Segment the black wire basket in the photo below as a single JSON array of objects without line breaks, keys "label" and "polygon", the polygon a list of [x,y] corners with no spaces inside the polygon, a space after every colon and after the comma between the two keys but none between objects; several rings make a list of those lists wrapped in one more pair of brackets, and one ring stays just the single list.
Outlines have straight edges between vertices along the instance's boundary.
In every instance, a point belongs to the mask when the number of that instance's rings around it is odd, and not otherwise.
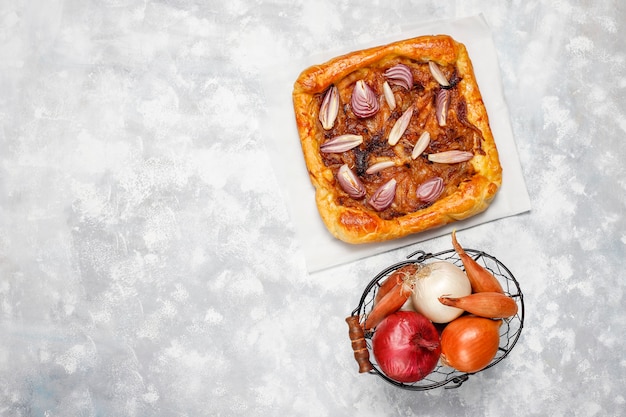
[{"label": "black wire basket", "polygon": [[[373,355],[371,341],[376,329],[363,332],[363,324],[373,306],[375,297],[382,282],[390,275],[398,269],[410,264],[423,264],[435,261],[449,261],[464,270],[463,263],[454,249],[433,254],[422,251],[415,252],[408,256],[406,260],[387,267],[375,276],[366,287],[362,295],[358,306],[346,320],[350,328],[350,336],[355,358],[359,365],[359,372],[363,373],[367,372],[378,376],[387,382],[402,389],[417,391],[423,391],[441,387],[450,388],[457,388],[469,379],[470,375],[477,373],[467,373],[458,371],[439,362],[436,368],[422,380],[409,384],[396,381],[384,374],[378,366]],[[523,295],[518,282],[509,269],[496,258],[482,251],[470,249],[464,249],[466,253],[488,270],[498,279],[505,293],[514,299],[518,306],[518,311],[514,316],[504,319],[500,331],[500,341],[498,351],[489,364],[478,372],[483,371],[494,366],[505,358],[514,347],[520,336],[523,327],[524,317],[524,306]]]}]

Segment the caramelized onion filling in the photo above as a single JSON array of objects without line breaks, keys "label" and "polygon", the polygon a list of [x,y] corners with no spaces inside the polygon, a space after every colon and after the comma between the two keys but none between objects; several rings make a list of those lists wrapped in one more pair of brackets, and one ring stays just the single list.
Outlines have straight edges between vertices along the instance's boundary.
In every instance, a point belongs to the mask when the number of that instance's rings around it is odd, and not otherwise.
[{"label": "caramelized onion filling", "polygon": [[[467,105],[458,90],[459,80],[455,66],[438,66],[434,69],[431,63],[398,58],[394,61],[361,69],[336,83],[339,104],[336,118],[333,111],[323,118],[326,126],[319,125],[325,149],[339,152],[320,152],[323,163],[332,170],[338,180],[338,201],[341,205],[376,211],[381,218],[390,219],[408,214],[433,204],[454,192],[460,184],[475,174],[470,155],[480,153],[481,131],[467,119]],[[323,100],[328,97],[320,93],[317,104],[322,107]],[[327,122],[334,118],[332,126]],[[442,87],[447,80],[449,85]],[[355,139],[360,136],[362,141]]]}]

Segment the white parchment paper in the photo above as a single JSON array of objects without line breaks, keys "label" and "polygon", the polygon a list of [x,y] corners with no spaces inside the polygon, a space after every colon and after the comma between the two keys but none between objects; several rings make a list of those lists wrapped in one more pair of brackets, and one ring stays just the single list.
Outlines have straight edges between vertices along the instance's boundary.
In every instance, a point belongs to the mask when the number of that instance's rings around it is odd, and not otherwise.
[{"label": "white parchment paper", "polygon": [[293,111],[291,96],[293,84],[301,71],[311,65],[318,64],[350,50],[339,50],[320,54],[301,61],[292,61],[269,74],[264,86],[271,91],[265,129],[268,149],[275,170],[294,223],[295,230],[306,259],[307,268],[310,273],[450,233],[455,228],[459,230],[530,210],[530,202],[523,176],[511,128],[508,109],[503,96],[498,59],[490,29],[481,15],[467,18],[433,22],[403,29],[392,38],[379,40],[363,45],[360,49],[422,35],[448,34],[466,46],[474,67],[476,77],[487,110],[503,168],[503,180],[501,188],[489,208],[479,215],[432,230],[391,241],[359,245],[348,244],[333,237],[327,230],[318,213],[314,196],[315,192],[309,178],[303,157]]}]

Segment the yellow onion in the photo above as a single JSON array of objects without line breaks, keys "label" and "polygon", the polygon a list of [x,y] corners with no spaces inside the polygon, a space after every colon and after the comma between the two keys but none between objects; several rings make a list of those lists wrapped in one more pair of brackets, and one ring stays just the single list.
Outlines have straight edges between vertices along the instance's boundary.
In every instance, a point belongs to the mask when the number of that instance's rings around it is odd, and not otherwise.
[{"label": "yellow onion", "polygon": [[462,372],[473,373],[483,369],[494,359],[499,347],[499,329],[503,321],[469,315],[458,318],[449,323],[444,329],[441,336],[441,363]]}]

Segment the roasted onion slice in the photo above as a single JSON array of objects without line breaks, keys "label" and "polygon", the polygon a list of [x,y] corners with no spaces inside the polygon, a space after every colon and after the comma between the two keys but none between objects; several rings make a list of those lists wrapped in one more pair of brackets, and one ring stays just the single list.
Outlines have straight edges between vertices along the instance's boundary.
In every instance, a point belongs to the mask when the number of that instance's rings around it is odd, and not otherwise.
[{"label": "roasted onion slice", "polygon": [[345,164],[340,167],[337,175],[337,179],[341,187],[351,198],[355,199],[359,199],[365,196],[366,192],[364,185],[362,183],[352,170],[351,170],[347,164]]},{"label": "roasted onion slice", "polygon": [[446,126],[447,122],[447,118],[450,102],[450,95],[449,90],[444,89],[440,89],[437,93],[436,98],[436,116],[439,126]]},{"label": "roasted onion slice", "polygon": [[371,117],[379,111],[379,106],[378,99],[374,91],[362,80],[356,81],[356,83],[352,93],[351,100],[352,111],[357,117],[362,118]]},{"label": "roasted onion slice", "polygon": [[368,202],[375,210],[379,211],[383,211],[391,205],[394,200],[395,196],[397,181],[393,178],[390,180],[375,191],[375,192],[370,198]]},{"label": "roasted onion slice", "polygon": [[419,186],[416,192],[417,198],[425,203],[432,203],[437,200],[444,190],[445,187],[443,179],[439,177],[435,177],[426,181]]},{"label": "roasted onion slice", "polygon": [[409,67],[403,64],[398,64],[384,71],[384,76],[393,84],[401,86],[407,90],[411,90],[413,83],[413,76],[411,71]]}]

